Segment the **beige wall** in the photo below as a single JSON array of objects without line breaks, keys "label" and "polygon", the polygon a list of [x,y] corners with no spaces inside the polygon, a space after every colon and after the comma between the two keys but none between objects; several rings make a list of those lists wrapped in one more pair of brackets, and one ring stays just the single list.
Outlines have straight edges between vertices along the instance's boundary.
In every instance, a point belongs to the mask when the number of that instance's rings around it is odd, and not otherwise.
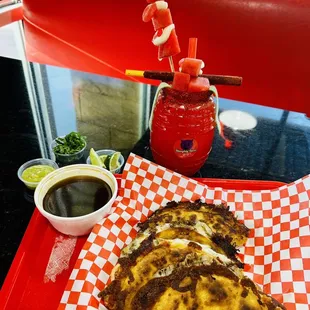
[{"label": "beige wall", "polygon": [[103,77],[95,81],[88,78],[78,77],[73,76],[74,101],[77,119],[77,129],[88,137],[88,147],[98,149],[109,148],[117,150],[130,150],[141,137],[144,131],[143,126],[144,113],[143,104],[143,84],[136,83],[122,80]]}]

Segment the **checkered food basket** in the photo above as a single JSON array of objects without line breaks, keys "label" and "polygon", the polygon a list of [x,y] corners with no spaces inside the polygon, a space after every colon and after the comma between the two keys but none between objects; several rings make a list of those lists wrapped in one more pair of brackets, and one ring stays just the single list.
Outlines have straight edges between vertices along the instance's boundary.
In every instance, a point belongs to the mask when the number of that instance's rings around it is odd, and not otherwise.
[{"label": "checkered food basket", "polygon": [[289,309],[309,310],[310,298],[310,242],[309,219],[310,175],[303,178],[291,184],[283,186],[278,189],[258,191],[240,190],[227,190],[220,188],[211,188],[196,181],[170,171],[138,156],[131,154],[126,164],[121,183],[121,188],[110,215],[96,224],[88,238],[76,262],[60,302],[59,309],[106,309],[97,296],[100,291],[104,289],[109,280],[112,269],[117,263],[122,248],[131,242],[137,233],[137,223],[145,220],[157,209],[172,200],[179,201],[200,199],[204,202],[217,204],[222,203],[229,205],[232,212],[252,230],[245,246],[241,248],[240,254],[241,258],[246,264],[246,275],[261,287],[265,293],[270,294]]}]

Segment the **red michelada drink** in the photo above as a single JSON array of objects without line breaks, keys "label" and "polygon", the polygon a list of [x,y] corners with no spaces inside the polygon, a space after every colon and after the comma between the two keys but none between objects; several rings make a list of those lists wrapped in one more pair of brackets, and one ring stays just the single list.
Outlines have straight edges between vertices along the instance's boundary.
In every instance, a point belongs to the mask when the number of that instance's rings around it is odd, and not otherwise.
[{"label": "red michelada drink", "polygon": [[210,153],[214,136],[215,122],[215,106],[212,98],[206,91],[196,92],[179,91],[172,88],[163,88],[159,93],[155,105],[150,125],[151,135],[151,149],[155,162],[168,168],[186,175],[190,176],[196,173],[202,166]]},{"label": "red michelada drink", "polygon": [[[208,79],[198,76],[204,66],[204,62],[196,58],[197,39],[190,40],[188,58],[182,59],[179,64],[180,65],[179,72],[175,72],[172,85],[166,85],[158,91],[154,101],[153,110],[150,123],[151,137],[150,143],[153,156],[156,163],[183,174],[191,176],[197,172],[204,163],[210,153],[214,135],[215,121],[215,106],[209,91],[210,85]],[[168,3],[164,1],[147,1],[152,3],[147,6],[143,13],[143,21],[147,22],[152,20],[155,32],[152,42],[159,47],[158,56],[160,60],[167,57],[170,59],[171,70],[174,71],[172,57],[180,52],[180,49],[170,11],[168,8]]]},{"label": "red michelada drink", "polygon": [[146,71],[128,70],[126,74],[161,80],[169,83],[160,83],[154,101],[153,108],[150,120],[150,128],[151,134],[150,143],[152,152],[155,162],[172,170],[191,176],[198,172],[208,157],[212,147],[215,127],[220,128],[217,117],[218,105],[218,98],[216,88],[210,85],[209,76],[211,83],[227,85],[241,85],[241,78],[237,77],[206,75],[202,74],[202,70],[205,66],[203,61],[196,58],[197,44],[197,38],[191,38],[189,42],[188,57],[180,60],[178,71],[175,70],[172,57],[181,52],[171,14],[166,1],[147,0],[148,4],[143,13],[142,18],[144,22],[152,21],[155,33],[152,40],[153,44],[158,47],[158,57],[160,61],[166,57],[169,61],[171,72]]}]

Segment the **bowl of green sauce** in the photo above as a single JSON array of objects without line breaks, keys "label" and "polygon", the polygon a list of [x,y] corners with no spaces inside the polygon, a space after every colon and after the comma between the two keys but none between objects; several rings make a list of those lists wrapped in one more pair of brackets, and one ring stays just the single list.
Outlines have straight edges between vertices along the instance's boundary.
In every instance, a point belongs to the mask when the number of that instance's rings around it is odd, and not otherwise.
[{"label": "bowl of green sauce", "polygon": [[37,158],[39,159],[34,159],[27,162],[22,165],[18,170],[17,174],[20,180],[30,189],[34,190],[42,179],[47,175],[60,167],[53,161],[49,159],[41,158]]}]

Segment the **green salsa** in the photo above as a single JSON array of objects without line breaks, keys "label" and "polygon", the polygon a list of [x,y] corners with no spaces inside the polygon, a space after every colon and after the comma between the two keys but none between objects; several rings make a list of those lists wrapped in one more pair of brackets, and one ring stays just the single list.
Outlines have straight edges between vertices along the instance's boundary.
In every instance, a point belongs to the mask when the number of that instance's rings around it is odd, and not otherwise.
[{"label": "green salsa", "polygon": [[34,165],[24,170],[21,177],[24,180],[27,182],[39,182],[48,174],[55,170],[56,169],[52,167],[47,165]]}]

